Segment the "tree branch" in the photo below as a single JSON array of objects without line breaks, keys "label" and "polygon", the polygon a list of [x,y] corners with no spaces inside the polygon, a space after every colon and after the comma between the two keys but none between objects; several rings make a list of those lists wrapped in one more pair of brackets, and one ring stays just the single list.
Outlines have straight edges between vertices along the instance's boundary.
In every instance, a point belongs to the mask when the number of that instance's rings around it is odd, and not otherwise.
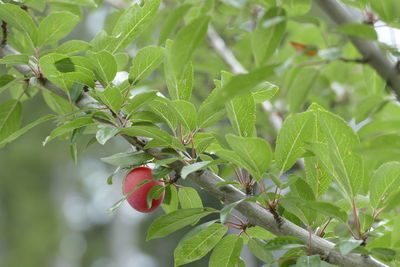
[{"label": "tree branch", "polygon": [[[350,39],[354,45],[367,61],[368,64],[376,70],[392,89],[396,95],[398,100],[400,100],[400,73],[395,64],[389,60],[387,56],[380,50],[376,42],[359,38],[351,37]],[[339,25],[353,23],[359,23],[354,16],[352,16],[344,5],[336,0],[313,0],[323,10],[326,15],[332,19],[335,23]]]}]

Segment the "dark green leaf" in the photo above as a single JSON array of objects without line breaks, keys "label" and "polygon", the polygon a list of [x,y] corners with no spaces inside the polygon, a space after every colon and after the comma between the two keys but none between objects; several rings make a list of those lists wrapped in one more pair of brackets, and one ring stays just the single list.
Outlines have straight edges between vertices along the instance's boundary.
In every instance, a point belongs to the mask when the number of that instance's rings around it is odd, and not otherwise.
[{"label": "dark green leaf", "polygon": [[100,159],[103,161],[109,164],[116,166],[124,166],[141,165],[145,163],[153,158],[152,156],[142,151],[138,151],[134,152],[118,153],[108,157],[102,158]]}]

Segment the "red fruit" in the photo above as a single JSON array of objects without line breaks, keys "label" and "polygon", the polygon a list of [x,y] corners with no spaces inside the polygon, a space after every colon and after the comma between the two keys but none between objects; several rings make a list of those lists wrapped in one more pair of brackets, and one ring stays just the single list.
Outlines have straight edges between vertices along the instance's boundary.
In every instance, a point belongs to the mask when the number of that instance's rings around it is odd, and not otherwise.
[{"label": "red fruit", "polygon": [[134,189],[136,185],[142,182],[147,179],[152,180],[144,184],[137,188],[127,199],[128,203],[137,211],[146,213],[154,210],[158,208],[162,202],[164,198],[164,191],[159,199],[153,199],[151,208],[147,208],[147,196],[149,192],[154,186],[159,185],[164,185],[163,181],[153,181],[152,172],[151,168],[145,167],[139,167],[135,168],[129,172],[125,179],[123,189],[123,193],[127,194]]}]

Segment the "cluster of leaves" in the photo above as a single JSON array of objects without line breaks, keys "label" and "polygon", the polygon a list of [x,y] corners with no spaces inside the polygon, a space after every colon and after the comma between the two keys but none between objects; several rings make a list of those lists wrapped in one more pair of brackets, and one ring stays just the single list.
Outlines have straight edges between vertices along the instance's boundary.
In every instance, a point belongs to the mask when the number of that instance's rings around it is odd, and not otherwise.
[{"label": "cluster of leaves", "polygon": [[[320,236],[333,240],[344,255],[353,251],[373,255],[394,266],[400,262],[399,214],[396,200],[400,193],[399,131],[400,111],[377,74],[366,65],[357,65],[358,54],[347,40],[347,35],[376,41],[377,35],[372,23],[348,24],[334,28],[317,18],[311,11],[311,1],[204,1],[199,4],[193,0],[165,4],[165,8],[160,8],[160,0],[149,0],[109,14],[104,29],[89,42],[65,39],[83,17],[83,9],[95,8],[99,3],[91,0],[79,1],[51,0],[47,6],[44,1],[26,0],[0,5],[0,18],[3,22],[3,48],[1,63],[7,67],[7,73],[0,76],[0,93],[8,92],[12,99],[0,104],[0,146],[10,142],[40,123],[52,119],[60,125],[47,136],[44,145],[55,138],[68,139],[73,160],[77,161],[78,148],[97,142],[102,145],[115,136],[150,138],[139,151],[122,153],[101,159],[121,170],[154,162],[153,177],[165,180],[165,186],[158,186],[149,193],[148,203],[165,191],[166,196],[162,207],[166,214],[155,220],[149,228],[147,239],[164,237],[211,214],[220,213],[220,218],[193,227],[178,244],[174,254],[176,267],[203,258],[211,249],[210,266],[244,266],[240,253],[245,243],[256,257],[267,264],[278,263],[282,266],[319,266],[323,264],[319,256],[311,255],[309,244],[292,237],[277,237],[262,228],[253,225],[231,213],[239,202],[228,205],[221,210],[205,207],[195,188],[180,186],[178,177],[171,177],[174,161],[184,162],[179,178],[190,180],[190,175],[208,169],[226,180],[215,187],[231,184],[249,195],[244,201],[253,201]],[[250,72],[234,75],[220,58],[210,50],[204,38],[211,23],[218,30],[225,29],[225,37],[238,59]],[[388,26],[399,27],[394,11],[400,8],[397,0],[347,1],[361,10],[371,7]],[[40,93],[53,113],[21,127],[22,103]],[[276,133],[266,119],[262,106],[267,101],[272,102],[284,120],[282,127]],[[227,235],[227,226],[241,231],[239,235]],[[161,155],[149,153],[150,148],[163,148]],[[16,50],[18,54],[5,54],[7,45]],[[275,258],[272,251],[285,250],[281,258]],[[115,77],[124,72],[128,78],[122,81]],[[86,144],[82,144],[85,135],[93,136]],[[386,46],[391,53],[396,56],[395,49]],[[24,66],[28,73],[18,73]],[[211,93],[200,88],[212,88]]]}]

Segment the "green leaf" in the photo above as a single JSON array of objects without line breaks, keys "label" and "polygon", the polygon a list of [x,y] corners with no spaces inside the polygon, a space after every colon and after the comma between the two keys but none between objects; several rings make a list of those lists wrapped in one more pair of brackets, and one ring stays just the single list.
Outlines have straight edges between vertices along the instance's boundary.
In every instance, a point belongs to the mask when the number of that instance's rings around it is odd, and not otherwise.
[{"label": "green leaf", "polygon": [[66,123],[63,125],[54,129],[46,139],[43,144],[44,145],[45,145],[50,141],[57,137],[67,133],[75,129],[76,129],[89,125],[96,123],[93,119],[85,117],[82,117]]},{"label": "green leaf", "polygon": [[169,99],[161,97],[156,97],[149,105],[152,111],[162,118],[172,131],[175,132],[175,130],[177,126],[177,120],[175,110],[173,106],[171,104]]},{"label": "green leaf", "polygon": [[152,206],[153,200],[155,200],[159,199],[164,192],[165,191],[165,187],[162,185],[156,185],[151,188],[146,197],[146,204],[148,209],[150,209]]},{"label": "green leaf", "polygon": [[129,72],[129,80],[131,84],[136,84],[148,76],[155,69],[161,64],[164,58],[164,48],[156,46],[148,46],[140,49],[132,61],[132,66]]},{"label": "green leaf", "polygon": [[253,137],[241,137],[230,134],[227,134],[226,138],[229,145],[237,154],[240,158],[250,166],[252,170],[256,170],[258,172],[252,174],[256,180],[261,179],[264,172],[268,170],[272,159],[272,151],[270,146],[264,139]]},{"label": "green leaf", "polygon": [[175,186],[167,186],[165,191],[165,195],[164,200],[161,206],[165,213],[170,213],[177,210],[178,208],[179,203],[178,199],[177,190]]},{"label": "green leaf", "polygon": [[125,134],[129,136],[136,136],[149,137],[154,139],[160,142],[160,145],[164,146],[169,147],[174,144],[173,143],[173,138],[166,132],[157,127],[151,126],[131,126],[133,127],[125,128],[121,129],[121,133]]},{"label": "green leaf", "polygon": [[387,201],[390,197],[392,195],[399,191],[400,183],[400,162],[388,162],[381,165],[373,174],[370,184],[370,202],[373,208],[376,209],[382,208],[386,205]]},{"label": "green leaf", "polygon": [[347,213],[340,209],[340,208],[329,202],[319,201],[309,201],[305,203],[304,202],[304,206],[310,209],[312,209],[321,214],[328,216],[332,218],[335,218],[344,223],[347,223]]},{"label": "green leaf", "polygon": [[172,46],[170,55],[168,55],[170,58],[172,67],[175,73],[175,77],[180,77],[185,68],[186,64],[190,61],[191,56],[197,46],[199,46],[206,34],[210,17],[206,16],[202,16],[193,20],[179,31]]},{"label": "green leaf", "polygon": [[319,74],[319,70],[311,67],[302,68],[297,74],[294,80],[290,86],[287,98],[288,100],[289,107],[291,114],[302,110],[303,106],[307,99],[309,93],[317,80]]},{"label": "green leaf", "polygon": [[222,104],[218,107],[217,107],[213,104],[218,101],[217,98],[218,97],[220,88],[218,87],[212,91],[210,95],[206,98],[202,104],[200,105],[197,118],[197,124],[199,128],[206,128],[213,125],[214,124],[218,121],[223,119],[225,116],[225,110],[226,110]]},{"label": "green leaf", "polygon": [[301,257],[297,259],[296,266],[297,267],[320,267],[321,265],[321,260],[319,255],[315,255],[311,256],[301,256]]},{"label": "green leaf", "polygon": [[153,222],[148,229],[147,236],[146,240],[150,240],[152,239],[164,237],[204,217],[215,212],[215,210],[211,208],[193,208],[191,209],[183,209],[177,210],[157,218]]},{"label": "green leaf", "polygon": [[6,21],[10,25],[27,34],[30,39],[32,45],[36,43],[37,37],[37,27],[32,18],[28,13],[21,9],[18,5],[8,4],[0,4],[0,19]]},{"label": "green leaf", "polygon": [[40,118],[33,122],[32,122],[25,126],[19,129],[4,139],[0,141],[0,147],[8,143],[13,141],[34,127],[42,123],[51,119],[53,119],[56,117],[53,115],[47,115],[45,116]]},{"label": "green leaf", "polygon": [[352,239],[348,240],[344,240],[340,241],[339,245],[339,251],[340,251],[342,255],[346,255],[350,253],[351,251],[360,246],[363,241],[361,240],[357,240]]},{"label": "green leaf", "polygon": [[119,129],[114,127],[110,125],[99,125],[100,129],[96,132],[96,138],[98,142],[102,145],[103,145],[110,139],[116,135],[119,131]]},{"label": "green leaf", "polygon": [[54,52],[57,53],[67,55],[71,55],[78,54],[82,52],[84,52],[92,48],[92,45],[84,41],[80,40],[71,40],[66,42],[65,42],[60,45],[56,48]]},{"label": "green leaf", "polygon": [[269,100],[274,96],[275,96],[279,89],[277,85],[268,82],[264,82],[257,86],[252,93],[254,100],[256,104],[264,102]]},{"label": "green leaf", "polygon": [[183,187],[178,189],[178,196],[180,204],[182,209],[197,208],[202,208],[203,206],[202,201],[199,195],[195,189],[190,187]]},{"label": "green leaf", "polygon": [[5,86],[11,82],[15,79],[14,76],[13,76],[9,74],[2,74],[4,75],[0,75],[0,88]]},{"label": "green leaf", "polygon": [[132,152],[118,153],[108,157],[101,158],[102,161],[115,166],[120,166],[124,167],[129,166],[135,166],[142,165],[147,162],[153,158],[152,156],[142,151],[134,151],[136,152]]},{"label": "green leaf", "polygon": [[22,110],[21,103],[18,101],[14,100],[10,100],[6,102],[5,102],[0,105],[0,141],[4,142],[3,141],[10,136],[16,131],[19,129],[22,117]]},{"label": "green leaf", "polygon": [[220,224],[212,224],[206,228],[201,230],[197,233],[189,238],[181,242],[175,250],[174,253],[175,266],[178,266],[192,262],[201,258],[205,256],[208,252],[214,248],[223,236],[227,231],[227,228]]},{"label": "green leaf", "polygon": [[250,237],[248,245],[250,250],[252,254],[262,261],[266,263],[271,263],[274,259],[273,254],[269,251],[265,249],[264,250],[265,243],[259,239],[251,238]]},{"label": "green leaf", "polygon": [[97,3],[96,5],[95,0],[47,0],[48,3],[59,3],[72,5],[85,6],[93,7],[97,7]]},{"label": "green leaf", "polygon": [[249,92],[262,82],[265,82],[265,79],[273,74],[274,67],[270,66],[266,66],[254,70],[246,74],[239,74],[232,77],[221,89],[216,92],[212,102],[213,106],[217,109],[221,105],[227,101],[231,99],[237,95],[241,95]]},{"label": "green leaf", "polygon": [[241,203],[245,199],[241,199],[241,200],[231,203],[227,205],[221,210],[220,215],[220,221],[223,225],[226,222],[233,209],[235,209],[237,205]]},{"label": "green leaf", "polygon": [[210,163],[212,164],[214,162],[206,161],[201,161],[203,162],[198,162],[193,164],[184,166],[181,171],[181,175],[182,179],[186,179],[188,175],[194,172],[207,168],[210,164]]},{"label": "green leaf", "polygon": [[111,47],[111,53],[113,54],[125,48],[136,38],[143,32],[156,14],[160,4],[160,0],[149,0],[141,7],[136,4],[126,9],[120,17],[113,30],[112,33],[116,38]]},{"label": "green leaf", "polygon": [[225,104],[226,106],[227,114],[235,133],[240,136],[246,137],[246,136],[250,137],[254,135],[256,116],[256,105],[253,97],[250,93],[246,95],[238,96],[234,98],[230,101]]},{"label": "green leaf", "polygon": [[96,93],[100,98],[105,105],[106,105],[114,111],[114,113],[118,114],[122,105],[124,101],[124,97],[121,92],[119,88],[111,84],[103,91],[97,91]]},{"label": "green leaf", "polygon": [[296,162],[296,160],[304,154],[303,144],[312,137],[312,121],[313,115],[311,111],[306,112],[289,116],[284,122],[276,140],[275,156],[276,164],[279,169],[281,174],[291,168]]},{"label": "green leaf", "polygon": [[329,150],[329,156],[333,165],[333,168],[327,168],[333,171],[332,175],[340,187],[346,192],[348,196],[354,196],[360,189],[363,182],[364,175],[363,172],[363,162],[361,157],[350,151],[360,143],[358,137],[347,123],[339,117],[331,113],[323,111],[318,111],[317,114],[320,122],[321,128],[326,137]]},{"label": "green leaf", "polygon": [[63,38],[69,34],[73,29],[79,20],[79,17],[71,13],[67,12],[52,12],[42,20],[39,26],[38,31],[38,40],[37,44],[39,47],[51,44]]},{"label": "green leaf", "polygon": [[215,151],[215,154],[220,158],[230,163],[232,163],[239,167],[243,167],[244,168],[252,173],[258,173],[258,170],[253,168],[253,166],[246,161],[244,160],[234,151],[223,149],[219,149]]},{"label": "green leaf", "polygon": [[196,129],[197,123],[197,112],[195,106],[191,103],[187,101],[183,100],[175,100],[171,102],[172,107],[174,108],[177,119],[178,122],[183,126],[186,131],[183,133],[190,132]]},{"label": "green leaf", "polygon": [[187,11],[187,10],[192,6],[188,4],[184,4],[179,6],[171,11],[169,11],[168,17],[164,20],[162,26],[159,36],[158,43],[161,44],[165,42],[170,35],[174,30],[178,24],[182,19],[182,18]]},{"label": "green leaf", "polygon": [[304,204],[304,200],[296,197],[284,197],[286,198],[281,198],[279,202],[282,207],[290,213],[294,215],[300,219],[303,223],[309,226],[312,225],[312,224],[316,217],[317,213],[313,210],[309,209],[305,206],[302,204]]},{"label": "green leaf", "polygon": [[243,239],[235,235],[228,235],[223,238],[216,246],[211,254],[209,262],[209,267],[235,267],[240,255],[243,245]]},{"label": "green leaf", "polygon": [[271,239],[275,237],[276,236],[267,230],[259,226],[255,226],[247,229],[246,232],[249,236],[253,238],[257,238],[263,240]]},{"label": "green leaf", "polygon": [[171,51],[173,47],[173,41],[168,40],[166,44],[166,59],[164,63],[164,67],[165,79],[170,97],[174,100],[190,100],[192,92],[194,76],[194,72],[193,67],[191,60],[185,67],[181,75],[176,74],[172,65],[171,55]]},{"label": "green leaf", "polygon": [[154,180],[158,180],[165,177],[168,174],[173,171],[173,169],[168,167],[160,166],[158,168],[154,167],[152,170],[152,175],[154,179]]},{"label": "green leaf", "polygon": [[13,65],[28,65],[29,61],[29,56],[24,54],[16,54],[14,55],[7,55],[0,59],[0,64]]},{"label": "green leaf", "polygon": [[356,37],[366,39],[377,40],[377,34],[375,30],[371,25],[363,24],[344,24],[339,26],[335,29],[339,32],[342,33],[351,37]]},{"label": "green leaf", "polygon": [[286,27],[286,13],[284,9],[279,7],[271,7],[265,14],[258,22],[256,28],[251,36],[251,43],[253,52],[256,62],[257,66],[263,65],[267,59],[271,57],[276,50],[281,41],[285,31]]},{"label": "green leaf", "polygon": [[117,72],[117,64],[114,56],[108,52],[106,51],[97,52],[88,51],[86,55],[90,58],[94,68],[93,70],[95,74],[97,79],[105,86],[112,82]]},{"label": "green leaf", "polygon": [[271,251],[276,250],[290,249],[293,248],[303,247],[305,246],[303,241],[298,238],[290,236],[279,236],[269,241],[264,245],[264,249]]},{"label": "green leaf", "polygon": [[128,100],[128,104],[124,107],[124,109],[127,114],[127,118],[128,118],[136,111],[142,107],[149,103],[154,99],[155,99],[157,95],[157,91],[147,91],[149,92],[144,92],[136,95],[131,99]]}]

